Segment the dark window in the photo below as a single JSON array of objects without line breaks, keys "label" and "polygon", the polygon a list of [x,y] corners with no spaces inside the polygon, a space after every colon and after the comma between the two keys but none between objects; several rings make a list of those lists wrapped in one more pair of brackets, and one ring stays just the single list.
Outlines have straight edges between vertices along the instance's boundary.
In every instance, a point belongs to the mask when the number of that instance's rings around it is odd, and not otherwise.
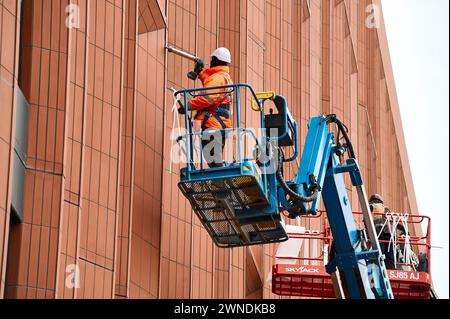
[{"label": "dark window", "polygon": [[[28,135],[28,124],[29,104],[20,88],[17,88],[16,93],[16,102],[17,100],[16,109],[15,136],[14,141],[13,173],[12,198],[11,220],[17,222],[21,222],[23,218],[23,198],[26,167],[27,157]],[[21,1],[21,30],[20,41],[22,42],[22,38],[24,25],[23,12],[23,1]],[[22,67],[22,44],[20,42],[19,66]],[[23,83],[23,74],[20,70],[19,75],[19,84]]]}]

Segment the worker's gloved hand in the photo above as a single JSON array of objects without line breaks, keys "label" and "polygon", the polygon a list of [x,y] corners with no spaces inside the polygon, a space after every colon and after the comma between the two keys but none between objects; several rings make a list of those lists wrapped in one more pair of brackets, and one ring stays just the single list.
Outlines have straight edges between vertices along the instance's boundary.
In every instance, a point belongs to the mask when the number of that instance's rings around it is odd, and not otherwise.
[{"label": "worker's gloved hand", "polygon": [[185,115],[186,113],[186,109],[184,105],[183,105],[181,101],[178,101],[179,106],[178,111],[179,114],[181,115]]},{"label": "worker's gloved hand", "polygon": [[188,78],[192,80],[196,80],[201,72],[202,72],[206,65],[206,63],[204,60],[200,59],[196,59],[195,64],[195,70],[188,73]]},{"label": "worker's gloved hand", "polygon": [[206,62],[205,61],[201,59],[197,59],[196,62],[194,72],[196,72],[198,74],[202,72],[206,65]]}]

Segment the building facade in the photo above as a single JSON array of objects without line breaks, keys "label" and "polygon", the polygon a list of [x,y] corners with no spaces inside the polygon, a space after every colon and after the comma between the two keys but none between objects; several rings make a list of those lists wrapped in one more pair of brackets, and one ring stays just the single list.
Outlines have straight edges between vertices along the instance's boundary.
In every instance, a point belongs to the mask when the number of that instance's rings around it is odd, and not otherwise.
[{"label": "building facade", "polygon": [[[337,113],[349,127],[369,193],[380,192],[393,210],[418,213],[403,133],[380,1],[371,0],[0,0],[0,298],[273,298],[268,278],[272,265],[273,246],[223,250],[215,246],[177,187],[179,166],[170,164],[171,135],[174,119],[171,88],[185,88],[197,85],[186,77],[194,63],[164,50],[169,45],[205,58],[218,46],[229,47],[233,55],[232,76],[235,82],[250,83],[257,91],[272,90],[285,96],[295,119],[300,123],[300,142],[305,140],[308,118],[325,113]],[[258,117],[247,105],[242,120],[244,126],[257,128]],[[354,207],[358,207],[357,195],[348,187]],[[317,225],[307,222],[306,228],[314,229]]]}]

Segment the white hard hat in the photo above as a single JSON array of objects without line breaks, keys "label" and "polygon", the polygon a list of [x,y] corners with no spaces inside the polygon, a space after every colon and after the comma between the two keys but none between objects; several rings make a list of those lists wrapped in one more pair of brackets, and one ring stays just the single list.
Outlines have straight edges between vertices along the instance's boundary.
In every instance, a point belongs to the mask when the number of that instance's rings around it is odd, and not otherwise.
[{"label": "white hard hat", "polygon": [[214,51],[211,56],[216,58],[223,62],[230,63],[231,63],[231,55],[230,51],[226,48],[221,47]]}]

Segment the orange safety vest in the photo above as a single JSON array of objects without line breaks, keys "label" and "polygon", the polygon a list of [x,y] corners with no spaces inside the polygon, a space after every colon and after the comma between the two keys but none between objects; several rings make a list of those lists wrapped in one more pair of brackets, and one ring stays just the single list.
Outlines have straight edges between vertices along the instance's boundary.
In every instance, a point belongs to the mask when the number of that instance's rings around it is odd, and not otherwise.
[{"label": "orange safety vest", "polygon": [[[224,129],[222,122],[227,129],[232,128],[231,119],[226,117],[220,116],[222,124],[216,116],[218,107],[223,106],[228,106],[232,104],[232,94],[219,93],[230,89],[221,89],[208,92],[211,95],[196,97],[190,100],[188,109],[200,111],[194,120],[202,122],[204,127],[207,128],[220,130]],[[203,71],[199,74],[199,78],[202,82],[204,88],[231,85],[233,84],[228,66],[217,66]],[[203,122],[208,113],[212,115],[204,124]]]}]

